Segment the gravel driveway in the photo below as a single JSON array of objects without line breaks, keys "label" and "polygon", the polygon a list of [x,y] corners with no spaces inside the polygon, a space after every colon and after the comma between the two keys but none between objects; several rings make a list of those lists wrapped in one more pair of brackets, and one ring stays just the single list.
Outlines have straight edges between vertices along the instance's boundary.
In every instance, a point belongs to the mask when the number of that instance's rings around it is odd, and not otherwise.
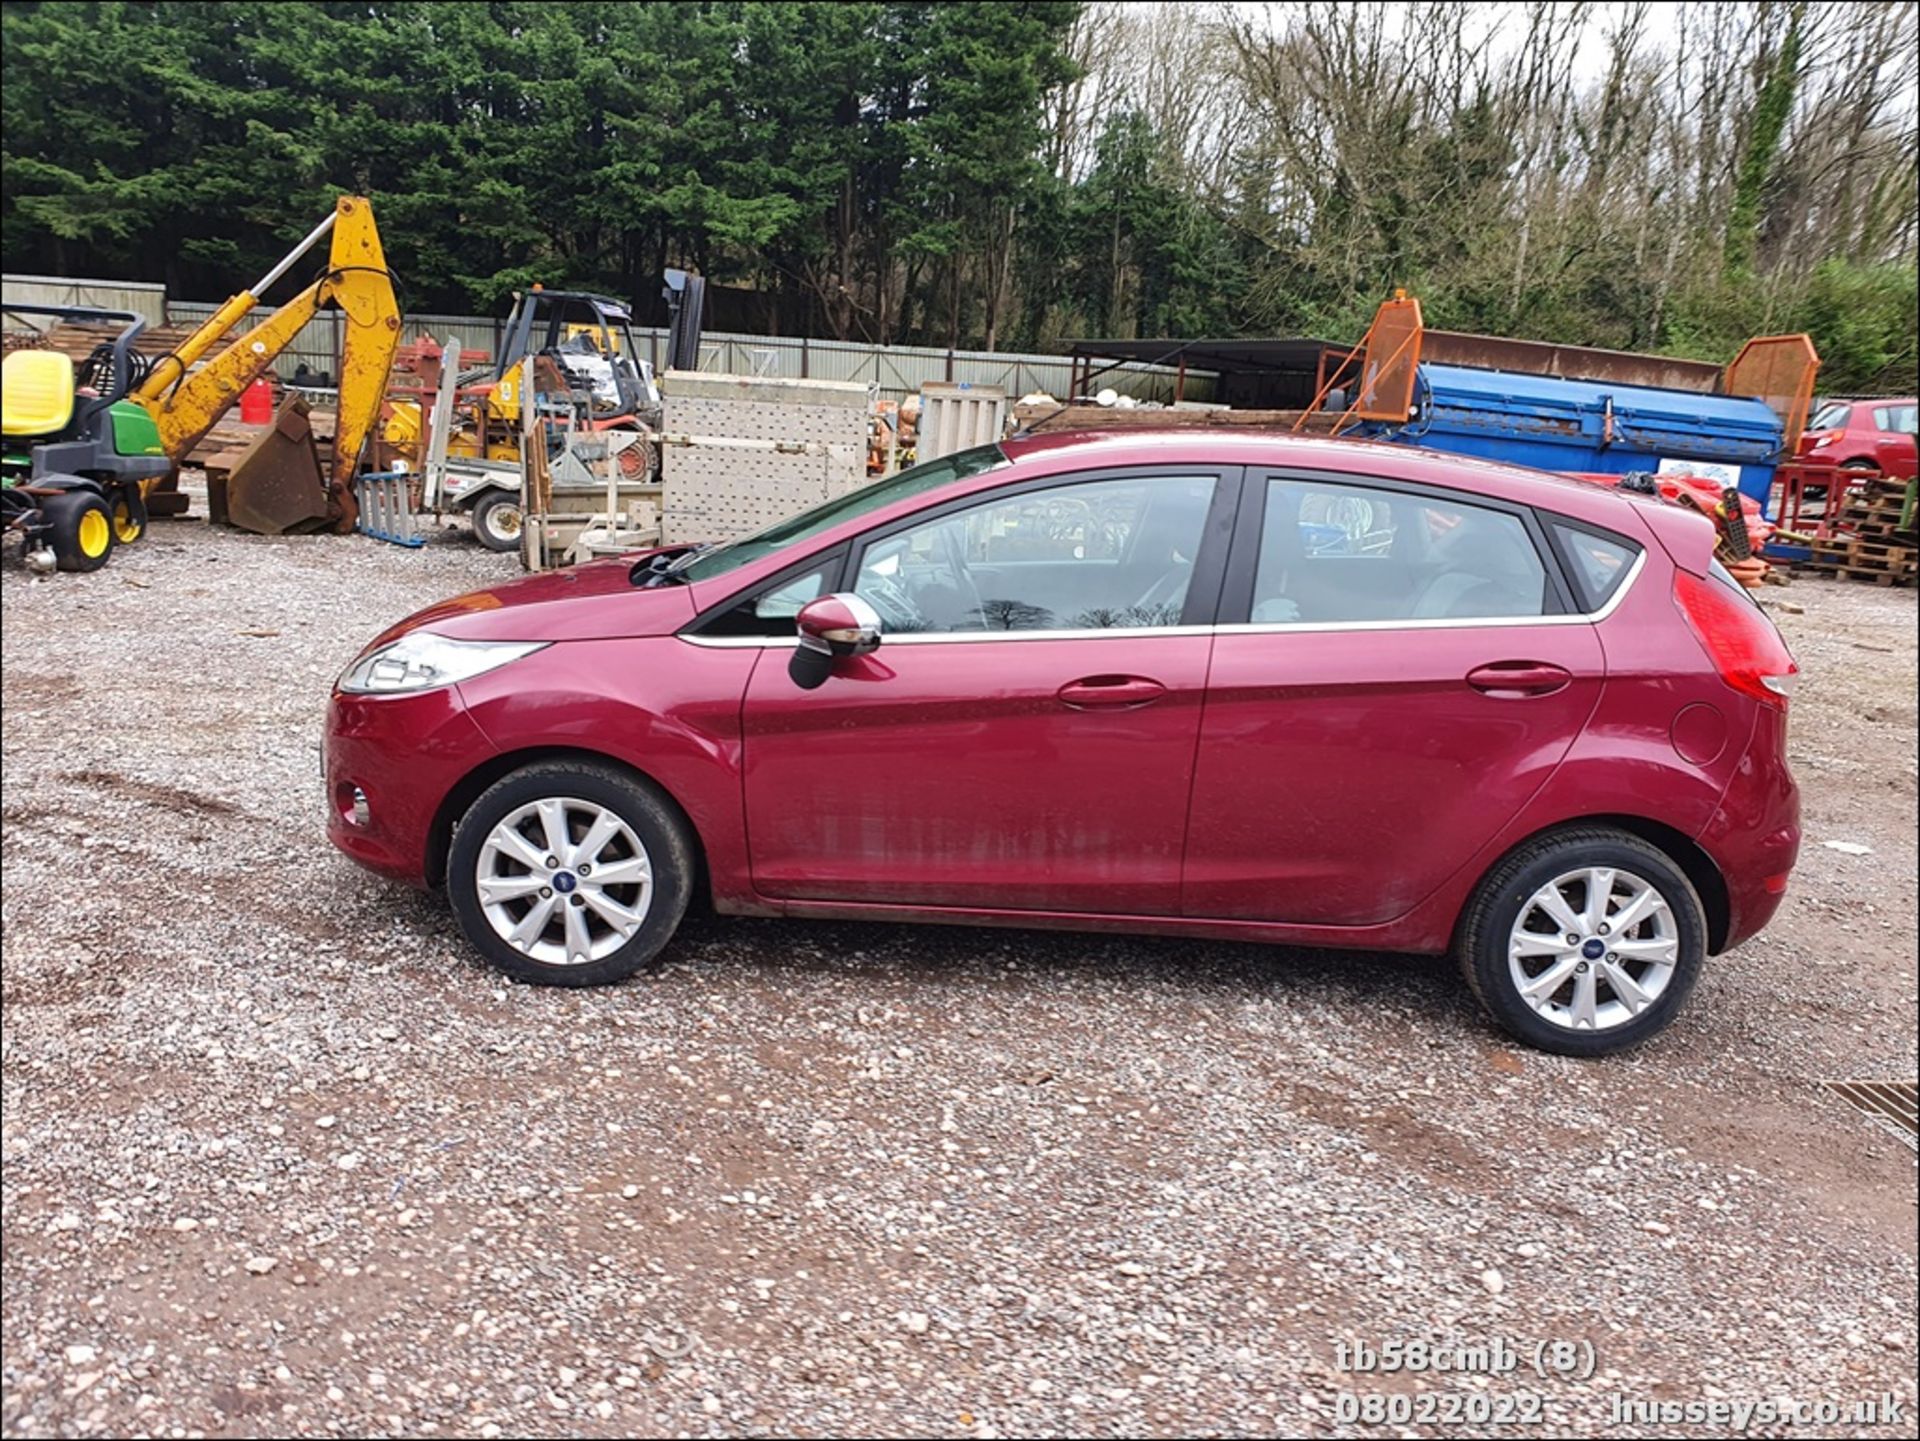
[{"label": "gravel driveway", "polygon": [[[1822,1079],[1915,1076],[1916,594],[1810,580],[1769,594],[1806,671],[1793,725],[1809,842],[1780,921],[1709,971],[1669,1035],[1631,1057],[1585,1064],[1515,1049],[1488,1027],[1445,961],[1172,941],[695,918],[658,974],[598,993],[510,987],[471,957],[441,902],[377,881],[335,855],[322,834],[316,734],[328,683],[364,640],[399,614],[517,568],[449,533],[417,553],[342,537],[275,541],[175,521],[96,576],[30,580],[10,547],[4,574],[4,1425],[7,1435],[556,1434],[1457,1434],[1483,1425],[1345,1421],[1341,1392],[1541,1408],[1503,1434],[1725,1434],[1723,1425],[1621,1420],[1615,1402],[1901,1399],[1906,1419],[1888,1429],[1841,1421],[1802,1434],[1911,1434],[1915,1392],[1915,1152],[1819,1089]],[[1517,1347],[1514,1374],[1342,1372],[1339,1341]],[[1535,1342],[1576,1341],[1574,1375],[1532,1374]]]}]

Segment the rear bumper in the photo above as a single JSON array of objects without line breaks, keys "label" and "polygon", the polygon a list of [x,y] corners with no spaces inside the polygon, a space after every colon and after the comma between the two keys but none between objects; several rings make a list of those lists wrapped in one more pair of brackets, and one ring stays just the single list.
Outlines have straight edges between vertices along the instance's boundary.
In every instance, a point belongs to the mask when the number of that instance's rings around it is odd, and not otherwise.
[{"label": "rear bumper", "polygon": [[1710,823],[1697,839],[1718,868],[1727,888],[1729,907],[1728,930],[1722,950],[1730,949],[1763,930],[1780,906],[1801,842],[1799,794],[1786,759],[1786,715],[1761,706],[1749,746]]},{"label": "rear bumper", "polygon": [[[456,688],[449,687],[412,695],[380,696],[331,695],[323,738],[328,837],[344,854],[373,872],[420,887],[430,885],[427,862],[433,826],[443,801],[459,781],[497,751],[467,712]],[[356,789],[365,799],[366,820],[358,824],[352,817]]]}]

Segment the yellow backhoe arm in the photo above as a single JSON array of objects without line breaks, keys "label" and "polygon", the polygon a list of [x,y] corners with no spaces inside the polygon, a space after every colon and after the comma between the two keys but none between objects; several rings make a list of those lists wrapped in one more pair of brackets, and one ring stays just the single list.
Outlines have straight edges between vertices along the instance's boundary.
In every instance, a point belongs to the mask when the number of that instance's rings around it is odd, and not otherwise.
[{"label": "yellow backhoe arm", "polygon": [[[153,414],[165,452],[178,464],[322,308],[337,307],[345,317],[332,474],[336,488],[345,487],[355,471],[362,448],[378,417],[400,332],[400,314],[370,205],[364,197],[342,196],[334,212],[252,288],[233,296],[172,354],[158,359],[145,381],[128,396]],[[277,310],[266,322],[238,338],[196,371],[191,369],[235,323],[259,305],[258,297],[331,229],[332,238],[328,269],[316,282]]]}]

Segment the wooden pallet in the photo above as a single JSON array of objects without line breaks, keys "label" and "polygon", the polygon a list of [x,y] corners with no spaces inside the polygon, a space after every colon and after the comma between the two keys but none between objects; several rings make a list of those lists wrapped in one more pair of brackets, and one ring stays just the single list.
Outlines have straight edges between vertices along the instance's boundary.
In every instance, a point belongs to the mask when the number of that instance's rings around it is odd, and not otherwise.
[{"label": "wooden pallet", "polygon": [[1841,513],[1837,520],[1839,527],[1849,530],[1857,534],[1871,534],[1891,536],[1897,531],[1901,513],[1899,506],[1873,510],[1850,509]]},{"label": "wooden pallet", "polygon": [[1839,533],[1812,541],[1809,557],[1799,568],[1817,573],[1830,574],[1882,586],[1911,586],[1920,575],[1920,552],[1891,534],[1882,534],[1877,526],[1872,532]]},{"label": "wooden pallet", "polygon": [[1890,564],[1913,560],[1913,550],[1909,547],[1864,539],[1852,543],[1850,550],[1854,555],[1874,561]]},{"label": "wooden pallet", "polygon": [[1913,585],[1920,556],[1912,529],[1900,529],[1909,483],[1906,479],[1871,478],[1863,481],[1847,492],[1845,504],[1835,514],[1832,534],[1812,540],[1810,558],[1801,564],[1803,569],[1843,575],[1881,585]]},{"label": "wooden pallet", "polygon": [[1913,584],[1920,575],[1920,564],[1910,558],[1882,558],[1851,551],[1817,551],[1812,559],[1802,564],[1797,568],[1817,573],[1840,574],[1852,578],[1873,579],[1877,584],[1894,585]]},{"label": "wooden pallet", "polygon": [[1866,569],[1851,567],[1844,567],[1832,572],[1844,578],[1872,584],[1879,587],[1904,587],[1916,584],[1916,571],[1911,565],[1903,570],[1881,569]]},{"label": "wooden pallet", "polygon": [[1870,528],[1892,532],[1897,528],[1905,507],[1907,487],[1907,481],[1871,480],[1848,493],[1836,519],[1848,527],[1862,530]]}]

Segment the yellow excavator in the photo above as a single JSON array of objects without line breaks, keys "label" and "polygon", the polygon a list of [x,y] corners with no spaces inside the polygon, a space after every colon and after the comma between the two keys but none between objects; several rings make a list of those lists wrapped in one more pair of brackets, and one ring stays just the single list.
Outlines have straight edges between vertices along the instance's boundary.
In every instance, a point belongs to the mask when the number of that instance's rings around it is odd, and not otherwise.
[{"label": "yellow excavator", "polygon": [[[287,418],[261,437],[229,479],[240,513],[287,517],[350,532],[357,514],[352,481],[363,449],[378,420],[401,330],[400,312],[370,204],[363,196],[341,196],[333,212],[253,286],[232,296],[170,354],[146,357],[133,347],[144,324],[134,315],[72,307],[8,307],[58,320],[122,325],[121,333],[79,366],[59,351],[22,349],[6,357],[4,513],[7,528],[24,532],[30,558],[45,557],[44,567],[89,571],[105,564],[115,545],[134,543],[144,534],[148,512],[181,513],[186,499],[177,492],[178,466],[319,312],[336,309],[343,318],[339,396],[330,475],[323,480],[304,432],[297,437],[306,466],[285,464]],[[225,335],[260,304],[260,296],[331,232],[329,262],[314,281],[258,326],[217,349]]]},{"label": "yellow excavator", "polygon": [[[337,513],[336,530],[353,530],[355,510],[351,480],[368,437],[378,421],[401,332],[401,315],[370,203],[364,196],[341,196],[334,211],[252,287],[231,297],[171,354],[157,358],[127,397],[152,414],[164,449],[176,467],[321,310],[338,310],[343,318],[338,405],[328,488]],[[331,231],[329,261],[316,280],[267,319],[194,368],[235,324],[259,305],[259,297]]]}]

